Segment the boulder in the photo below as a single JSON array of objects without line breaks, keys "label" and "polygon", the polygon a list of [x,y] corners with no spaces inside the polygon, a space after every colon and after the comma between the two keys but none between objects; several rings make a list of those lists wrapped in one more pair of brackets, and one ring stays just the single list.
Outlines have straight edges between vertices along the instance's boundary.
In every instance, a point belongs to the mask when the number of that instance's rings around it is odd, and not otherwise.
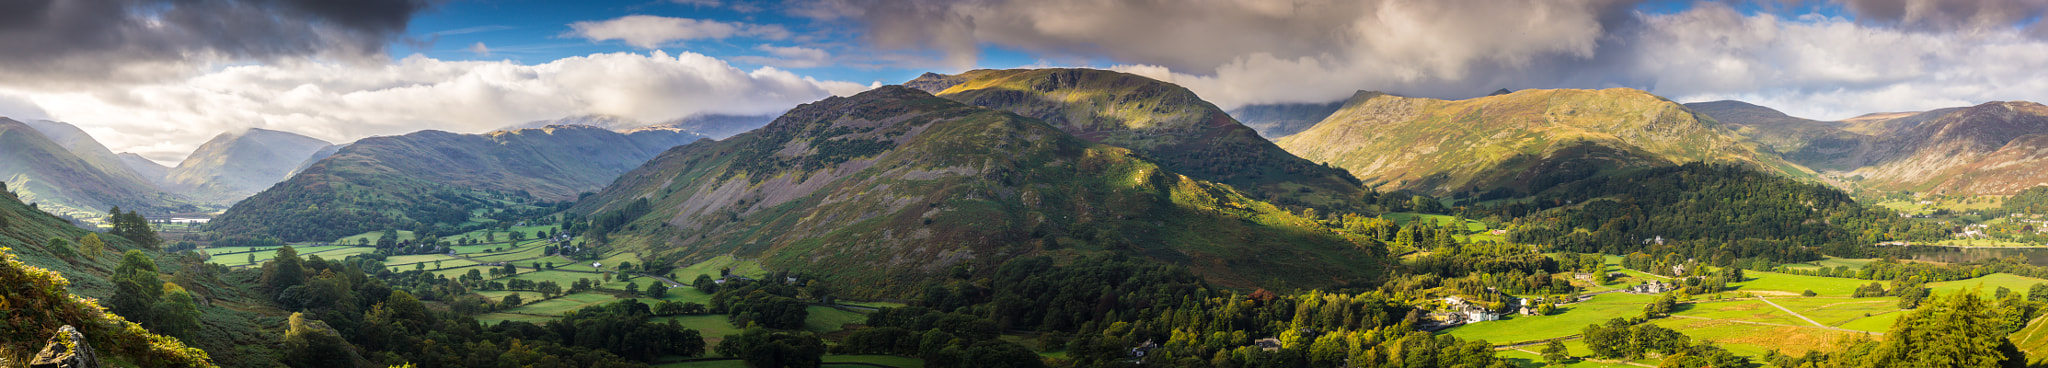
[{"label": "boulder", "polygon": [[29,367],[34,368],[99,368],[100,364],[93,349],[89,346],[84,335],[76,330],[73,326],[65,325],[58,330],[57,334],[50,339],[48,345],[31,360]]}]

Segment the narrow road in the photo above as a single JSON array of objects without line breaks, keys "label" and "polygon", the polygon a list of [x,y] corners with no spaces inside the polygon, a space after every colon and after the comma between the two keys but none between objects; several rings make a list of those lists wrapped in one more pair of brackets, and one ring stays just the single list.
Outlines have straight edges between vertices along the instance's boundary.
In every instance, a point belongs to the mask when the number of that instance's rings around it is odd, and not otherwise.
[{"label": "narrow road", "polygon": [[1757,299],[1762,301],[1812,324],[1817,327],[1835,329],[1835,328],[1822,324],[1807,317],[1782,306],[1774,302],[1759,294],[1757,295]]},{"label": "narrow road", "polygon": [[[1806,328],[1815,328],[1808,326],[1792,325],[1762,322],[1720,319],[1691,316],[1672,315],[1667,317],[1701,320],[1717,321],[1758,325],[1783,327]],[[1873,332],[1821,326],[1817,328],[1846,332],[1871,334],[1876,335],[1884,335],[1880,332]]]}]

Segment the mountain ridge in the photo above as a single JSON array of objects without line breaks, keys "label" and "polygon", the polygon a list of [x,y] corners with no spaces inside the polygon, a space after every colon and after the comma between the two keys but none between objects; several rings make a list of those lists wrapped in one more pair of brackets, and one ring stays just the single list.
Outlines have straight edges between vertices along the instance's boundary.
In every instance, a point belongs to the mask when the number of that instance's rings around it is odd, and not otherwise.
[{"label": "mountain ridge", "polygon": [[[833,97],[797,107],[761,129],[726,140],[674,147],[570,210],[591,216],[599,239],[619,247],[648,251],[644,262],[673,263],[727,254],[756,258],[773,267],[829,276],[853,286],[848,295],[905,295],[917,293],[918,281],[942,276],[954,265],[995,265],[1004,259],[1031,254],[1072,255],[1106,251],[1186,265],[1220,282],[1240,286],[1270,277],[1326,286],[1344,274],[1371,278],[1380,256],[1333,233],[1318,233],[1304,220],[1224,186],[1192,179],[1151,163],[1127,149],[1089,142],[1038,120],[1003,111],[967,105],[903,86],[886,86],[849,97]],[[1253,260],[1301,267],[1294,270],[1346,271],[1277,273]],[[624,213],[626,220],[606,220]]]},{"label": "mountain ridge", "polygon": [[1359,91],[1330,117],[1303,132],[1276,140],[1279,146],[1302,157],[1346,169],[1381,191],[1408,190],[1437,194],[1506,190],[1527,193],[1560,183],[1622,170],[1673,165],[1694,161],[1741,164],[1791,177],[1813,177],[1810,171],[1761,149],[1710,118],[1704,118],[1676,102],[1638,90],[1618,88],[1601,90],[1523,90],[1501,95],[1455,100],[1401,97],[1377,92]]}]

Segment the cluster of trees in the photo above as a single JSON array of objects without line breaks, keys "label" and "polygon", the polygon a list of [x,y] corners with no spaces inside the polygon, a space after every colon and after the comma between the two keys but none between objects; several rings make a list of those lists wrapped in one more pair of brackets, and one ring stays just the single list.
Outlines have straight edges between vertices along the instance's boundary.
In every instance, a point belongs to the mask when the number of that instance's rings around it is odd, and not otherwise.
[{"label": "cluster of trees", "polygon": [[2005,211],[2011,213],[2035,215],[2048,214],[2048,187],[2036,186],[2022,191],[2004,200],[2000,207]]},{"label": "cluster of trees", "polygon": [[154,260],[139,250],[130,250],[122,255],[122,260],[110,278],[115,287],[115,292],[108,300],[107,306],[109,310],[154,331],[172,336],[186,339],[193,338],[199,325],[199,312],[193,295],[180,285],[162,280],[158,266]]},{"label": "cluster of trees", "polygon": [[1468,279],[1463,283],[1491,287],[1518,294],[1560,294],[1569,293],[1576,290],[1569,282],[1552,276],[1563,268],[1558,261],[1527,246],[1489,242],[1481,242],[1464,245],[1454,243],[1425,256],[1415,258],[1407,267],[1412,275],[1430,275],[1446,279]]},{"label": "cluster of trees", "polygon": [[798,299],[800,288],[779,282],[757,281],[734,279],[728,282],[711,297],[710,312],[727,314],[736,326],[756,325],[773,329],[802,330],[809,315],[806,303]]},{"label": "cluster of trees", "polygon": [[[1675,253],[1715,265],[1730,265],[1742,259],[1761,258],[1781,263],[1817,260],[1821,254],[1854,257],[1866,255],[1866,245],[1884,241],[1946,238],[1949,229],[1900,218],[1895,211],[1858,204],[1848,195],[1824,185],[1800,182],[1740,167],[1694,163],[1681,166],[1649,169],[1622,175],[1589,178],[1551,188],[1529,200],[1472,208],[1466,216],[1520,217],[1508,238],[1513,243],[1549,245],[1559,251],[1623,254],[1634,252],[1653,254]],[[1542,211],[1562,207],[1564,211]]]},{"label": "cluster of trees", "polygon": [[[927,353],[924,342],[948,339],[968,340],[954,346],[971,360],[978,343],[992,352],[998,349],[966,337],[991,335],[993,330],[1036,329],[1048,346],[1066,346],[1067,360],[1060,364],[1081,367],[1120,366],[1141,358],[1147,364],[1202,367],[1335,367],[1339,366],[1472,367],[1505,367],[1508,363],[1494,356],[1490,344],[1414,330],[1423,313],[1387,292],[1339,293],[1312,291],[1288,295],[1261,290],[1247,295],[1213,288],[1183,268],[1113,256],[1087,256],[1060,267],[1047,258],[1023,257],[1004,263],[987,280],[955,280],[927,287],[922,309],[909,309],[871,316],[870,323],[898,327],[859,335],[861,351],[908,352],[914,339],[920,356]],[[1278,345],[1269,351],[1253,343],[1268,337]],[[1156,345],[1139,358],[1132,351],[1149,341]]]},{"label": "cluster of trees", "polygon": [[928,367],[974,367],[1029,368],[1044,367],[1043,362],[1029,349],[1011,342],[998,339],[1000,332],[993,321],[969,314],[937,312],[927,308],[909,307],[905,308],[885,308],[869,315],[868,323],[870,327],[848,335],[833,352],[845,354],[884,354],[914,356],[925,359]]},{"label": "cluster of trees", "polygon": [[1617,318],[1602,324],[1589,325],[1581,330],[1584,342],[1594,357],[1608,359],[1636,360],[1648,357],[1661,357],[1667,367],[1758,367],[1749,358],[1736,355],[1706,342],[1694,343],[1691,338],[1679,332],[1656,325],[1644,323],[1639,319],[1634,320]]},{"label": "cluster of trees", "polygon": [[1683,259],[1679,254],[1667,253],[1661,257],[1640,253],[1632,253],[1623,257],[1621,265],[1627,268],[1651,274],[1665,276],[1674,278],[1673,283],[1678,285],[1686,295],[1701,295],[1731,290],[1726,284],[1744,281],[1744,269],[1737,267],[1723,267],[1713,271],[1708,267],[1693,259]]},{"label": "cluster of trees", "polygon": [[[302,320],[286,335],[286,364],[301,367],[354,367],[357,359],[378,365],[410,363],[418,367],[525,366],[542,367],[640,367],[662,354],[702,354],[703,342],[695,332],[674,323],[651,323],[652,312],[645,304],[631,303],[592,307],[566,316],[563,321],[542,326],[512,322],[486,327],[463,313],[475,313],[482,301],[459,282],[424,271],[392,272],[375,258],[355,257],[332,262],[316,256],[299,257],[288,245],[260,270],[261,291],[270,293],[281,308],[298,311]],[[435,311],[417,296],[450,302],[451,311]],[[352,355],[358,349],[336,348],[342,342],[362,350],[359,358],[336,359],[336,355]]]},{"label": "cluster of trees", "polygon": [[156,249],[161,246],[162,240],[155,232],[148,219],[133,211],[122,212],[119,207],[111,207],[107,221],[111,227],[108,233],[128,240],[146,249]]},{"label": "cluster of trees", "polygon": [[618,209],[599,213],[592,216],[587,223],[587,229],[581,232],[587,241],[603,244],[608,243],[608,238],[611,233],[624,229],[628,224],[652,211],[652,204],[645,198],[640,198]]},{"label": "cluster of trees", "polygon": [[[2010,305],[1995,305],[1984,300],[1974,291],[1955,293],[1932,301],[1929,305],[1899,318],[1886,333],[1881,341],[1852,342],[1847,348],[1833,351],[1811,351],[1799,357],[1776,355],[1766,357],[1774,366],[1806,368],[1921,367],[2005,367],[2014,368],[2027,366],[2027,357],[2006,336],[2014,330]],[[2008,295],[2005,300],[2018,300],[2017,296]]]},{"label": "cluster of trees", "polygon": [[[1455,236],[1467,234],[1466,221],[1461,217],[1456,218],[1446,224],[1439,224],[1435,221],[1418,219],[1402,226],[1391,220],[1377,217],[1367,217],[1355,214],[1345,214],[1337,225],[1339,231],[1365,237],[1389,246],[1392,252],[1415,251],[1431,251],[1459,246],[1461,242]],[[1430,204],[1435,200],[1428,200]]]}]

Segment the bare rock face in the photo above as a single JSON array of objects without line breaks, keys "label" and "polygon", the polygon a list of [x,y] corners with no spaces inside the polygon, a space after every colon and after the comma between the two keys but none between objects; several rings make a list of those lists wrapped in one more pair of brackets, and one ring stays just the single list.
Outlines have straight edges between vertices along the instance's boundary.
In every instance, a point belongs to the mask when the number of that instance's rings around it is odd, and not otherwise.
[{"label": "bare rock face", "polygon": [[34,368],[96,368],[101,366],[94,351],[88,344],[84,335],[76,330],[73,326],[65,325],[59,329],[57,334],[50,339],[48,345],[31,360],[29,367]]}]

